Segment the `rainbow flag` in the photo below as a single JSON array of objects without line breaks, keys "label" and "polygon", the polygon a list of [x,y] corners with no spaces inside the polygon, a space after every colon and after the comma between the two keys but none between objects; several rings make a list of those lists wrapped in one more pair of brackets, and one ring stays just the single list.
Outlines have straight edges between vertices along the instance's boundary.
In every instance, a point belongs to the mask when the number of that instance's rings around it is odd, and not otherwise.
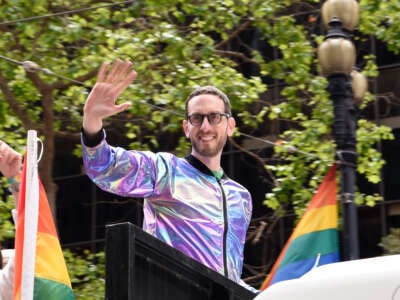
[{"label": "rainbow flag", "polygon": [[40,181],[37,170],[37,143],[36,132],[32,130],[28,132],[28,145],[22,174],[19,199],[17,213],[17,224],[15,242],[15,263],[14,286],[14,300],[40,300],[44,299],[59,300],[66,300],[75,299],[72,289],[68,273],[45,191]]},{"label": "rainbow flag", "polygon": [[339,261],[338,222],[338,212],[336,194],[337,194],[336,181],[336,168],[334,164],[330,169],[316,193],[310,202],[304,214],[288,240],[272,268],[270,273],[266,278],[260,288],[262,290],[275,283],[280,281],[298,278],[309,271],[314,267]]}]

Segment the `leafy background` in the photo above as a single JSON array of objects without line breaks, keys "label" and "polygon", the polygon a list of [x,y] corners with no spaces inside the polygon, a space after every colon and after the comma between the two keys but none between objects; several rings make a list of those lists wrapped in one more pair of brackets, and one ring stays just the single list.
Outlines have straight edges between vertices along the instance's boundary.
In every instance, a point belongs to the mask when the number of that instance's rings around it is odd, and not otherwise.
[{"label": "leafy background", "polygon": [[[319,75],[316,48],[322,42],[324,33],[319,13],[321,1],[209,0],[200,1],[172,0],[126,1],[120,4],[104,1],[3,1],[0,6],[1,54],[0,67],[0,137],[23,153],[26,130],[36,129],[45,144],[45,154],[40,165],[40,173],[54,213],[57,206],[56,195],[57,187],[53,179],[57,153],[56,140],[75,145],[74,153],[80,156],[79,139],[83,103],[89,92],[101,63],[119,58],[133,61],[139,77],[122,96],[121,101],[130,100],[134,104],[130,110],[108,119],[105,125],[111,134],[125,142],[123,146],[131,148],[170,151],[179,155],[187,152],[189,146],[181,133],[181,123],[185,97],[194,87],[211,83],[225,91],[230,97],[238,126],[233,143],[242,151],[245,137],[273,136],[274,152],[272,158],[265,163],[260,156],[260,173],[264,175],[269,191],[265,196],[264,204],[271,210],[270,217],[283,216],[289,209],[300,215],[334,159],[335,144],[332,137],[333,108],[326,90],[327,80]],[[384,43],[391,52],[398,54],[400,47],[400,5],[397,0],[387,1],[360,0],[361,19],[354,36],[354,42],[361,46],[370,35]],[[359,154],[357,170],[369,183],[378,184],[384,160],[375,145],[381,141],[394,139],[390,129],[362,118],[358,123],[357,148]],[[104,278],[103,253],[67,253],[66,256],[77,296],[82,299],[100,298],[104,295],[100,278]],[[1,238],[12,237],[12,226],[9,215],[12,201],[4,189],[0,203]],[[357,65],[369,79],[378,76],[375,57],[368,52],[357,58]],[[382,199],[381,195],[357,192],[357,204],[373,206]],[[374,95],[368,94],[360,108],[364,108],[374,101]]]}]

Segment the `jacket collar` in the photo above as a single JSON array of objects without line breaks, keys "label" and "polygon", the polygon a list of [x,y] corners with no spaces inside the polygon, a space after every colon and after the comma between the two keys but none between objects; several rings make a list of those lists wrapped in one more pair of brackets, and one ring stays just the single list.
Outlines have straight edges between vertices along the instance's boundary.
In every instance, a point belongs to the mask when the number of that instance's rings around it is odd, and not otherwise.
[{"label": "jacket collar", "polygon": [[[185,157],[185,158],[191,165],[203,173],[215,177],[211,170],[204,164],[198,159],[191,154],[190,154]],[[222,177],[223,178],[227,178],[225,171]]]}]

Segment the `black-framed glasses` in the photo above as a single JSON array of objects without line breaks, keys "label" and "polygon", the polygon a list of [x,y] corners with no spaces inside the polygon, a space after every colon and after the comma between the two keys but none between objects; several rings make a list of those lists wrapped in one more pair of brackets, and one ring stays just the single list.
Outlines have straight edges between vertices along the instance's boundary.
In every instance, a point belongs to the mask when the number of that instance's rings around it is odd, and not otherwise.
[{"label": "black-framed glasses", "polygon": [[222,116],[223,117],[229,118],[231,114],[225,113],[214,112],[214,113],[205,114],[195,113],[187,116],[188,121],[194,126],[201,126],[205,117],[207,117],[207,119],[210,125],[215,125],[219,124],[222,120]]}]

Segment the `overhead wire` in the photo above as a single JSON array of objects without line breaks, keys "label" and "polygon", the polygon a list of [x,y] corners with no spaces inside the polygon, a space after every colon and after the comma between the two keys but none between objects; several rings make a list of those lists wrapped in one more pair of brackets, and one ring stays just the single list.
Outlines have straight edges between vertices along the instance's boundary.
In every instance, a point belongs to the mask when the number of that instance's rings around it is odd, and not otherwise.
[{"label": "overhead wire", "polygon": [[101,5],[88,7],[72,10],[65,11],[49,14],[39,16],[35,16],[24,18],[13,20],[0,22],[0,26],[11,25],[18,23],[28,22],[37,20],[66,15],[79,13],[82,12],[99,9],[99,8],[103,8],[116,6],[128,4],[135,2],[134,0],[128,0],[130,1],[125,1],[121,2],[105,4]]},{"label": "overhead wire", "polygon": [[[19,23],[34,21],[42,19],[44,19],[66,15],[78,13],[87,11],[116,6],[128,4],[135,2],[135,0],[130,0],[126,1],[106,4],[96,6],[86,7],[78,9],[63,11],[55,13],[37,16],[35,16],[13,20],[6,21],[0,22],[0,26],[11,25]],[[314,10],[299,12],[290,15],[295,17],[298,16],[308,14],[318,13],[321,10],[317,9]]]}]

